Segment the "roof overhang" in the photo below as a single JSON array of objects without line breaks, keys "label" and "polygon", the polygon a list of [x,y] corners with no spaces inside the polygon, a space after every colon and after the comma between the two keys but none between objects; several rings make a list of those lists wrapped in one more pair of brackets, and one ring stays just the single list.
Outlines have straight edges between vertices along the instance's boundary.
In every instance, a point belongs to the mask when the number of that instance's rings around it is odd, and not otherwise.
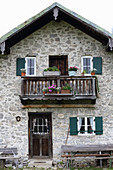
[{"label": "roof overhang", "polygon": [[9,53],[11,47],[34,32],[39,29],[53,20],[54,20],[57,22],[61,20],[63,20],[68,23],[75,27],[75,28],[79,29],[90,36],[94,38],[103,44],[103,45],[107,45],[108,48],[111,52],[113,49],[113,35],[108,32],[95,24],[84,18],[72,11],[68,9],[57,3],[52,4],[52,5],[41,12],[23,23],[12,30],[8,33],[4,35],[4,36],[0,38],[0,50],[3,55],[5,53],[3,52]]}]

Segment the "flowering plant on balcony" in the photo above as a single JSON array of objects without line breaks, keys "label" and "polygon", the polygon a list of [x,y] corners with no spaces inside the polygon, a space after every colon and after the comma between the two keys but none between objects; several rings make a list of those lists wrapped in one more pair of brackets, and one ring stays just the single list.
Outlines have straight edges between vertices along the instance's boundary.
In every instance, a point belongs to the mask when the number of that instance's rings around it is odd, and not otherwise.
[{"label": "flowering plant on balcony", "polygon": [[42,89],[43,92],[49,92],[50,93],[55,92],[59,92],[61,89],[61,87],[55,87],[57,86],[53,84],[53,85],[46,88]]},{"label": "flowering plant on balcony", "polygon": [[92,72],[96,72],[97,70],[98,69],[94,68],[90,71]]},{"label": "flowering plant on balcony", "polygon": [[56,87],[57,86],[53,84],[52,86],[47,87],[47,92],[56,92],[57,91]]},{"label": "flowering plant on balcony", "polygon": [[19,69],[22,71],[20,72],[26,72],[26,69],[24,68]]},{"label": "flowering plant on balcony", "polygon": [[95,75],[95,72],[98,70],[95,68],[94,67],[92,71],[91,69],[91,75]]},{"label": "flowering plant on balcony", "polygon": [[59,69],[55,66],[51,67],[49,67],[46,69],[43,70],[47,72],[48,71],[59,71]]},{"label": "flowering plant on balcony", "polygon": [[21,72],[21,76],[25,76],[26,74],[26,69],[25,68],[21,68],[20,70]]},{"label": "flowering plant on balcony", "polygon": [[69,67],[69,71],[77,71],[78,69],[78,67],[74,66],[73,67]]}]

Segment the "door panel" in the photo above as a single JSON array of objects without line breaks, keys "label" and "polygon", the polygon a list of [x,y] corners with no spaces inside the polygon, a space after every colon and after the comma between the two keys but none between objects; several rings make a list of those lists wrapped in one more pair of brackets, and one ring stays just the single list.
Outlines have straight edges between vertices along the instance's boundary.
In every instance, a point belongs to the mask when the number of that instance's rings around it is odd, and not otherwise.
[{"label": "door panel", "polygon": [[51,158],[52,154],[52,129],[51,114],[38,114],[34,115],[30,114],[29,118],[30,124],[29,122],[30,130],[30,135],[29,140],[30,138],[29,144],[30,142],[29,146],[30,146],[29,152],[31,157],[40,157],[38,158],[46,157]]},{"label": "door panel", "polygon": [[40,140],[38,139],[33,139],[33,155],[35,156],[39,156],[40,154],[40,146],[39,148],[40,144],[39,145]]},{"label": "door panel", "polygon": [[42,139],[42,155],[47,156],[48,156],[48,139]]},{"label": "door panel", "polygon": [[49,56],[49,66],[51,67],[55,66],[61,71],[61,75],[67,75],[68,73],[68,57],[66,56]]}]

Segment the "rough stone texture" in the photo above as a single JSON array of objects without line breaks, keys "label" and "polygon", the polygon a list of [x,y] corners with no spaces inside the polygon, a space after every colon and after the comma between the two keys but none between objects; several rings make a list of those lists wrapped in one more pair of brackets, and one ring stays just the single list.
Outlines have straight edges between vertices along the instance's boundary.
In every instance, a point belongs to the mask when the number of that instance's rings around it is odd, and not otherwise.
[{"label": "rough stone texture", "polygon": [[[0,57],[0,123],[0,147],[17,147],[19,155],[27,157],[28,151],[28,112],[52,112],[52,128],[53,150],[53,158],[58,158],[60,154],[60,149],[61,145],[65,143],[68,131],[69,123],[69,117],[80,116],[103,116],[103,135],[83,136],[71,136],[69,135],[67,144],[105,144],[113,142],[113,106],[113,54],[109,52],[106,52],[106,47],[96,40],[65,22],[62,21],[58,22],[52,21],[17,44],[11,48],[11,52],[10,55]],[[28,55],[36,55],[36,72],[38,76],[43,76],[43,70],[49,66],[49,55],[68,55],[68,66],[73,66],[75,65],[79,67],[78,75],[80,75],[81,61],[81,56],[88,55],[95,57],[102,57],[103,63],[102,70],[103,68],[103,74],[98,76],[99,82],[99,90],[100,88],[99,96],[97,99],[95,108],[58,108],[54,108],[45,109],[47,108],[27,109],[21,109],[21,103],[19,97],[21,93],[21,78],[16,75],[16,59],[20,57],[24,57]],[[16,116],[20,116],[22,121],[18,122],[16,121]]]}]

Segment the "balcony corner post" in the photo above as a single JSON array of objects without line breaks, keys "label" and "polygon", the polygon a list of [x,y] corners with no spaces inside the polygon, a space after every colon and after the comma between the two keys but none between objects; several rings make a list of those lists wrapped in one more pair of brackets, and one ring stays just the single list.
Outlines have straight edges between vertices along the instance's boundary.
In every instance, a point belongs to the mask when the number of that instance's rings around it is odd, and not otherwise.
[{"label": "balcony corner post", "polygon": [[21,96],[25,95],[24,94],[24,81],[22,77],[21,79]]},{"label": "balcony corner post", "polygon": [[57,86],[60,87],[60,76],[57,80]]},{"label": "balcony corner post", "polygon": [[93,92],[93,96],[96,96],[96,92],[95,88],[96,82],[96,78],[94,76],[93,81],[93,88],[92,86]]}]

